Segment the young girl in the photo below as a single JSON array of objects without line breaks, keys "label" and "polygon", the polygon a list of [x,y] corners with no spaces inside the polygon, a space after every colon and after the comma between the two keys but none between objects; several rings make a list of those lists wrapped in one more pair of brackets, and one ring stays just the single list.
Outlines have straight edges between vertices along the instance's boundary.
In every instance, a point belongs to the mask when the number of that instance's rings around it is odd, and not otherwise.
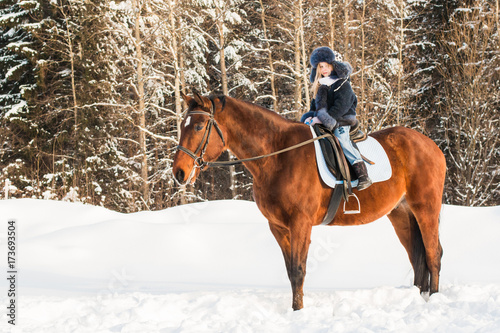
[{"label": "young girl", "polygon": [[319,47],[313,51],[310,58],[310,62],[312,67],[310,80],[313,84],[312,88],[313,94],[310,111],[303,115],[301,121],[309,125],[313,125],[317,123],[321,123],[326,127],[330,129],[339,140],[345,155],[347,159],[352,166],[358,178],[358,190],[363,190],[370,186],[372,182],[368,176],[366,166],[358,150],[354,148],[349,136],[350,127],[356,124],[356,114],[357,98],[352,89],[349,77],[352,72],[352,68],[350,64],[346,62],[336,61],[336,54],[328,47]]}]

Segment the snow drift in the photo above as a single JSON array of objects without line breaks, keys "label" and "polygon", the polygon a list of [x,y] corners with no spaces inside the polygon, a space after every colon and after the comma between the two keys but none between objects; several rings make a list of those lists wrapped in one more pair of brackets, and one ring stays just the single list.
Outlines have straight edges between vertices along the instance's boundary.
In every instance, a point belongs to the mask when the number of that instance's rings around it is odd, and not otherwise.
[{"label": "snow drift", "polygon": [[[305,310],[291,312],[291,293],[281,252],[265,220],[253,202],[237,201],[220,201],[187,205],[156,212],[121,214],[101,208],[75,203],[23,199],[0,201],[1,222],[0,237],[4,254],[8,219],[16,219],[18,238],[18,326],[12,327],[3,319],[0,330],[13,328],[23,332],[64,332],[68,331],[97,332],[177,332],[324,331],[347,332],[371,331],[444,332],[500,331],[500,244],[497,240],[500,234],[500,207],[475,208],[443,206],[440,231],[444,252],[441,277],[441,291],[426,302],[412,285],[413,273],[405,251],[386,217],[366,226],[348,227],[314,227],[305,286]],[[0,293],[1,304],[8,304],[7,294]],[[1,290],[7,290],[7,280],[1,279]],[[4,258],[0,264],[6,275],[7,262]]]}]

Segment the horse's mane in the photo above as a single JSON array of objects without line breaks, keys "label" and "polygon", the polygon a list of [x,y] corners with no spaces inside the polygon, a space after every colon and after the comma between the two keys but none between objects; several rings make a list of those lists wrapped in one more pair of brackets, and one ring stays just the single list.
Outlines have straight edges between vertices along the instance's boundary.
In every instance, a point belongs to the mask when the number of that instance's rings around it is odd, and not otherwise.
[{"label": "horse's mane", "polygon": [[216,98],[219,99],[222,105],[222,110],[224,110],[226,103],[226,99],[229,98],[237,104],[242,104],[246,105],[252,109],[253,109],[264,115],[274,121],[289,123],[289,124],[293,123],[297,123],[296,121],[286,118],[274,111],[268,109],[259,105],[254,103],[223,95],[216,95],[218,96],[211,95],[209,98],[212,100]]}]

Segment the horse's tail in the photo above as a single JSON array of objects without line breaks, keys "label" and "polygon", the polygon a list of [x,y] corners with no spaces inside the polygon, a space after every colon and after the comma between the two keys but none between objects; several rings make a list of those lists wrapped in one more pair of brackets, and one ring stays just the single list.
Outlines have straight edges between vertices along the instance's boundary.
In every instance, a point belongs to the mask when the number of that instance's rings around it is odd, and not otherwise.
[{"label": "horse's tail", "polygon": [[428,268],[426,257],[426,252],[420,228],[414,215],[410,210],[409,212],[410,225],[411,231],[412,255],[411,260],[414,271],[414,285],[418,287],[421,292],[428,292],[430,289],[430,272]]}]

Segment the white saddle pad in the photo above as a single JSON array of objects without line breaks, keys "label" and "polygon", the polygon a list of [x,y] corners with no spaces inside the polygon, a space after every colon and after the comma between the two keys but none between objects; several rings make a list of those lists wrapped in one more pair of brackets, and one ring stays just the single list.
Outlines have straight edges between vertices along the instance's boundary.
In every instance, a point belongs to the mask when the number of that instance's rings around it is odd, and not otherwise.
[{"label": "white saddle pad", "polygon": [[[365,162],[369,176],[373,182],[373,183],[385,181],[391,178],[392,174],[392,169],[389,160],[385,151],[378,141],[372,137],[368,136],[367,140],[356,143],[362,155],[376,164],[372,165]],[[314,143],[318,168],[321,177],[324,183],[333,188],[334,188],[336,184],[341,184],[344,182],[336,179],[334,175],[329,171],[318,140],[317,139]],[[358,181],[357,180],[350,182],[353,188],[357,186]],[[317,137],[317,136],[312,126],[310,127],[313,137]]]}]

